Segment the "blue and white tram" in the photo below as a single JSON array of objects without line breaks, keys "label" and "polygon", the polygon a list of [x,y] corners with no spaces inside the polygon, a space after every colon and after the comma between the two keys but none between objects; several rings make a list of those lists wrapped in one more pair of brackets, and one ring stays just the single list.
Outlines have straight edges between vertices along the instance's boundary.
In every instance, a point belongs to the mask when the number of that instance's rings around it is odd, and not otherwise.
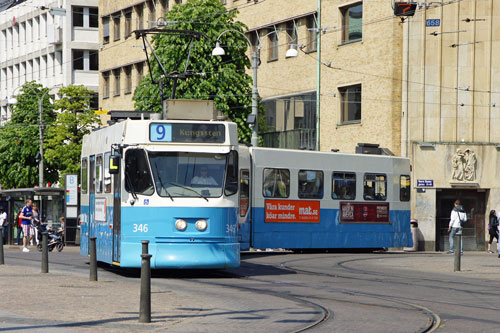
[{"label": "blue and white tram", "polygon": [[140,267],[141,240],[148,240],[152,268],[223,268],[240,266],[240,247],[238,241],[238,142],[236,124],[229,122],[201,121],[126,120],[86,135],[83,140],[82,153],[81,210],[81,254],[87,256],[89,252],[89,237],[96,237],[97,260],[124,267]]},{"label": "blue and white tram", "polygon": [[[240,196],[250,196],[250,216],[245,223],[239,223],[240,236],[242,251],[250,247],[259,248],[312,249],[339,249],[405,247],[411,245],[410,218],[410,167],[408,159],[390,156],[355,154],[341,154],[337,153],[251,147],[247,150],[251,161],[250,173],[241,169],[240,184],[247,182],[252,185],[250,189],[240,185]],[[240,216],[247,211],[240,209]]]}]

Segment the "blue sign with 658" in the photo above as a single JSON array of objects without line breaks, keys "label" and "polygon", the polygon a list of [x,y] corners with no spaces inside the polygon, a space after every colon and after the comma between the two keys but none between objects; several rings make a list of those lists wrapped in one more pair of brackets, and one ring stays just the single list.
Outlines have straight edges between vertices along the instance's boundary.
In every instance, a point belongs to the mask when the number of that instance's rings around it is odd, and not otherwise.
[{"label": "blue sign with 658", "polygon": [[426,27],[439,27],[440,25],[440,19],[427,19],[426,22]]}]

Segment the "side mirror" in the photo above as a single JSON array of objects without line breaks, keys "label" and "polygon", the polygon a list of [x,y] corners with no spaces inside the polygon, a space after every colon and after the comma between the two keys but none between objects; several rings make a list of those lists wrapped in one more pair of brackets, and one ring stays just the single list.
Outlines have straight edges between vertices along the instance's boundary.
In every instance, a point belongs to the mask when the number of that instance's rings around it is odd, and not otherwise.
[{"label": "side mirror", "polygon": [[110,156],[109,165],[109,173],[114,175],[115,174],[119,174],[120,158],[120,156],[114,155],[115,156]]}]

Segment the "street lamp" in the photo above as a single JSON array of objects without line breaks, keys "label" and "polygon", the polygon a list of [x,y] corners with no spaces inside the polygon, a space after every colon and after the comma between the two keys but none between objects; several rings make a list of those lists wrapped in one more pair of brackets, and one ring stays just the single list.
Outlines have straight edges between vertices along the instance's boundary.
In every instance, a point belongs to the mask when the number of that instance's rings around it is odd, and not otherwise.
[{"label": "street lamp", "polygon": [[[225,55],[225,51],[220,45],[220,38],[225,34],[229,32],[235,32],[244,38],[247,42],[252,50],[251,53],[251,66],[253,75],[252,100],[252,111],[247,120],[251,127],[252,131],[251,143],[253,147],[258,147],[258,99],[257,76],[257,71],[259,64],[258,64],[260,56],[261,43],[264,38],[271,34],[275,34],[278,38],[277,31],[274,30],[268,33],[261,38],[257,35],[258,41],[258,45],[253,45],[245,34],[236,30],[225,30],[217,38],[215,47],[212,51],[212,56],[221,56]],[[292,47],[286,52],[286,57],[296,57],[298,54],[297,50]]]}]

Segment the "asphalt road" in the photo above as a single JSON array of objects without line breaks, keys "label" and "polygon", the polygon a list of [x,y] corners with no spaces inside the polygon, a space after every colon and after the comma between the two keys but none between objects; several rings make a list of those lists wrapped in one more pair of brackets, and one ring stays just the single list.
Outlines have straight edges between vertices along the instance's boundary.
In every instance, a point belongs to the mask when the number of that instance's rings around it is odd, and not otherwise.
[{"label": "asphalt road", "polygon": [[[139,270],[117,270],[104,265],[99,267],[99,282],[88,285],[88,258],[80,257],[75,248],[66,248],[62,253],[50,253],[50,274],[40,274],[40,254],[9,250],[5,252],[7,266],[0,266],[0,279],[23,275],[27,280],[46,281],[60,290],[51,300],[57,310],[18,311],[11,302],[0,302],[0,331],[35,330],[44,331],[121,331],[166,330],[174,332],[358,332],[496,332],[500,331],[500,319],[498,306],[500,291],[500,259],[484,253],[465,253],[462,272],[453,272],[453,258],[440,253],[322,253],[300,254],[255,252],[243,255],[241,268],[224,271],[153,271],[152,288],[152,324],[137,324],[138,311]],[[21,295],[14,287],[8,288],[11,294]],[[27,271],[20,274],[21,267]]]}]

